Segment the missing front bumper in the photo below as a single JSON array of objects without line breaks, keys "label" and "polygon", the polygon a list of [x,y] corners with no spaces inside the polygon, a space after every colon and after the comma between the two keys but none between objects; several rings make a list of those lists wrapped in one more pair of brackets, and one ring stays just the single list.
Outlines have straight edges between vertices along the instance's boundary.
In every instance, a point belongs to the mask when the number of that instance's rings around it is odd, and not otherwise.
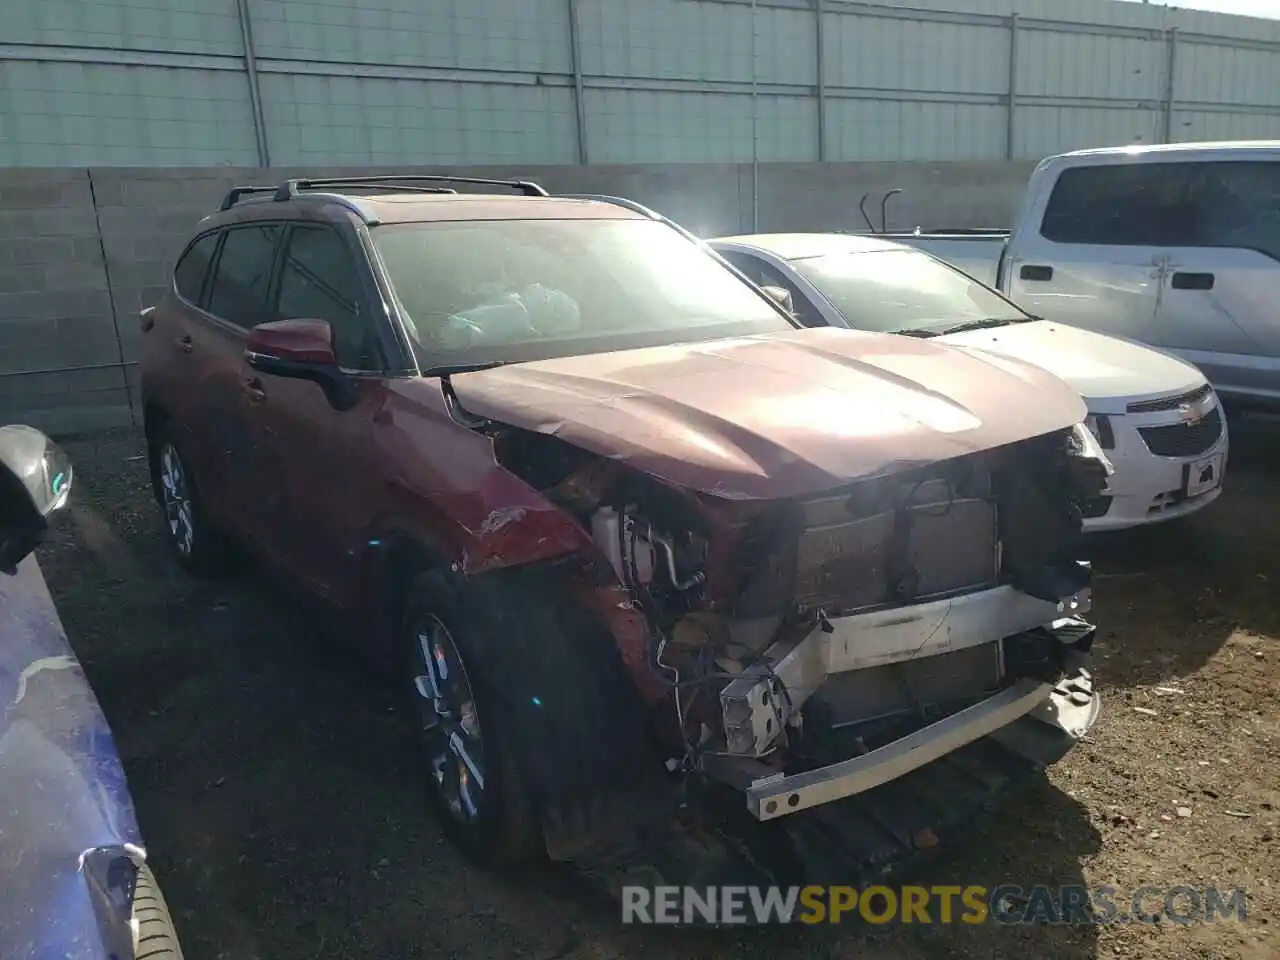
[{"label": "missing front bumper", "polygon": [[1092,607],[1089,588],[1055,604],[1005,586],[924,603],[825,620],[799,642],[780,642],[766,651],[761,660],[724,688],[720,694],[726,752],[740,757],[761,757],[780,741],[788,727],[798,723],[802,706],[832,676],[961,651],[1051,625],[1066,632]]},{"label": "missing front bumper", "polygon": [[749,811],[759,820],[769,820],[869,791],[920,768],[988,735],[1004,741],[1003,732],[1025,716],[1054,726],[1073,741],[1084,735],[1095,721],[1100,704],[1086,672],[1070,679],[1070,691],[1032,680],[1022,680],[997,695],[866,754],[824,767],[791,775],[777,774],[751,782],[745,792]]},{"label": "missing front bumper", "polygon": [[[727,749],[703,754],[703,772],[741,792],[754,819],[771,820],[873,791],[985,738],[1041,767],[1060,759],[1093,724],[1100,708],[1086,665],[1094,628],[1076,617],[1091,607],[1088,589],[1056,604],[1004,587],[926,604],[842,618],[824,623],[801,641],[769,650],[764,662],[725,687],[722,696]],[[788,774],[766,764],[761,757],[787,743],[787,728],[800,726],[801,708],[830,679],[857,671],[872,672],[891,664],[896,671],[916,660],[976,650],[984,645],[999,653],[1000,691],[876,748],[827,765]]]},{"label": "missing front bumper", "polygon": [[986,737],[1039,768],[1058,761],[1093,727],[1101,708],[1088,671],[1083,669],[1054,686],[1031,679],[1021,680],[992,697],[868,753],[824,767],[793,774],[758,775],[768,769],[757,761],[720,756],[706,758],[706,773],[738,787],[743,792],[749,812],[758,820],[766,821],[863,794],[917,771]]}]

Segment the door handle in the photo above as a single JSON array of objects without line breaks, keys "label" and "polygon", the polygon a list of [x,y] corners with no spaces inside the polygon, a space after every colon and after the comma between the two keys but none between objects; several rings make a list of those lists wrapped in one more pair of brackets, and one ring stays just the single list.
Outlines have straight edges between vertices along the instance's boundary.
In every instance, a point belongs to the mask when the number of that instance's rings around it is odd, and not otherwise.
[{"label": "door handle", "polygon": [[186,353],[190,353],[193,352],[194,346],[192,337],[189,335],[186,335],[176,338],[175,342],[179,349]]},{"label": "door handle", "polygon": [[1020,270],[1019,275],[1021,280],[1038,281],[1042,282],[1051,280],[1054,274],[1054,270],[1051,266],[1037,265],[1023,265]]},{"label": "door handle", "polygon": [[1215,275],[1211,273],[1195,273],[1177,272],[1172,275],[1171,285],[1174,289],[1187,290],[1199,290],[1203,291],[1212,290],[1215,284]]},{"label": "door handle", "polygon": [[251,378],[244,383],[245,390],[249,397],[251,403],[257,404],[265,402],[267,398],[266,392],[261,382],[258,378]]}]

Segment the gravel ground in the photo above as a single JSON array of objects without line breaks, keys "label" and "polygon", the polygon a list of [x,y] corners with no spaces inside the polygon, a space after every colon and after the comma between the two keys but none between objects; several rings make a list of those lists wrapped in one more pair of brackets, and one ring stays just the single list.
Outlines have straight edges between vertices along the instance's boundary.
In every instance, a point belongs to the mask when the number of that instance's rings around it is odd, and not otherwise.
[{"label": "gravel ground", "polygon": [[1227,490],[1218,504],[1189,521],[1097,543],[1095,617],[1101,628],[1095,673],[1105,698],[1103,717],[1091,737],[989,828],[927,867],[924,883],[1111,884],[1126,892],[1145,884],[1244,887],[1250,891],[1248,922],[1195,925],[868,927],[686,933],[626,927],[562,872],[496,876],[467,865],[447,846],[422,802],[423,789],[385,678],[251,568],[224,584],[192,582],[178,573],[166,558],[136,434],[66,443],[78,473],[72,504],[40,558],[67,628],[116,734],[151,855],[190,959],[289,960],[296,958],[655,958],[893,958],[993,957],[1280,958],[1280,868],[1276,867],[1280,792],[1280,523],[1280,426],[1238,428]]}]

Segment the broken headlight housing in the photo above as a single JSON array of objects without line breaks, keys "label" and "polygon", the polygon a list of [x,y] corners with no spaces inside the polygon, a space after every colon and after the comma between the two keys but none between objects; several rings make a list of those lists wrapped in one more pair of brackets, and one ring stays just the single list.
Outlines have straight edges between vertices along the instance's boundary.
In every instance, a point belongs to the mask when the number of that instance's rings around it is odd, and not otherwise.
[{"label": "broken headlight housing", "polygon": [[1074,478],[1074,485],[1077,495],[1085,499],[1103,495],[1108,491],[1110,479],[1115,471],[1114,466],[1103,449],[1097,438],[1085,423],[1077,423],[1066,436],[1065,447],[1072,466],[1071,472]]},{"label": "broken headlight housing", "polygon": [[1101,464],[1106,476],[1110,478],[1114,473],[1114,466],[1103,449],[1098,439],[1084,422],[1075,425],[1071,430],[1067,438],[1067,450],[1071,456],[1086,459],[1096,460]]}]

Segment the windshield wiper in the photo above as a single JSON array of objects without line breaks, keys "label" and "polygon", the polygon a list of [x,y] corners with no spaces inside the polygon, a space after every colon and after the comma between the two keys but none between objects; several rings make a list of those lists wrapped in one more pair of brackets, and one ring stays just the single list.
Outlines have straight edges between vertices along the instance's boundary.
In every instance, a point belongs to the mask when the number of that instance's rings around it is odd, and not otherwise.
[{"label": "windshield wiper", "polygon": [[421,371],[421,375],[425,377],[439,377],[446,378],[460,374],[491,369],[509,364],[512,361],[500,360],[483,362],[463,363],[448,365],[440,365],[427,368]]},{"label": "windshield wiper", "polygon": [[1006,318],[989,318],[961,323],[946,328],[941,331],[943,335],[986,329],[996,328],[1017,323],[1028,322],[1034,318],[1026,317],[1010,317]]},{"label": "windshield wiper", "polygon": [[919,328],[906,328],[890,331],[891,334],[923,338],[930,338],[938,336],[940,331],[929,328],[921,327]]}]

